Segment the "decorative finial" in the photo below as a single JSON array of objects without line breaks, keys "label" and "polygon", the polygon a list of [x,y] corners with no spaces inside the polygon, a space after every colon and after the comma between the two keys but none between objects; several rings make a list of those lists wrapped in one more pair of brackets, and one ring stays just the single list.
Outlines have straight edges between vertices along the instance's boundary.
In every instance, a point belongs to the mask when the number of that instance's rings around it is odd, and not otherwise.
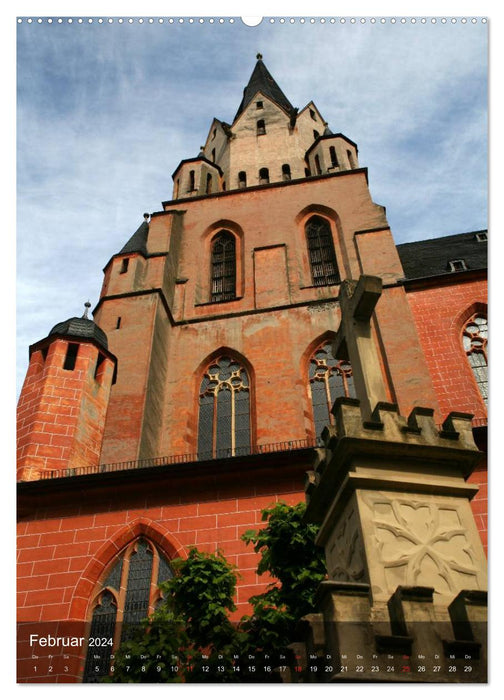
[{"label": "decorative finial", "polygon": [[150,214],[148,213],[144,213],[143,216],[144,220],[148,222],[150,217]]},{"label": "decorative finial", "polygon": [[88,300],[84,305],[85,306],[85,310],[83,315],[82,318],[87,319],[88,319],[88,311],[91,306],[91,304]]},{"label": "decorative finial", "polygon": [[262,60],[263,56],[261,53],[257,53],[256,57],[258,60]]}]

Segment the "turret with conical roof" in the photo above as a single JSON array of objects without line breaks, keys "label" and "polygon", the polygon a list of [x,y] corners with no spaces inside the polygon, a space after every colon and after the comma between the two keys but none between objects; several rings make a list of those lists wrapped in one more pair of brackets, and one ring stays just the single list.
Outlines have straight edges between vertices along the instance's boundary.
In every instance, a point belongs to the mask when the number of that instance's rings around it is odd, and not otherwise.
[{"label": "turret with conical roof", "polygon": [[214,118],[204,147],[197,158],[183,160],[173,174],[174,184],[173,199],[183,199],[226,191],[247,188],[358,168],[357,145],[341,134],[333,134],[314,103],[310,102],[301,110],[293,106],[265,65],[261,54],[257,54],[257,61],[243,93],[243,97],[231,125]]},{"label": "turret with conical roof", "polygon": [[87,302],[83,317],[72,317],[54,326],[48,336],[30,347],[30,363],[19,401],[18,409],[18,480],[26,481],[42,478],[57,470],[91,466],[99,463],[105,418],[111,387],[115,379],[116,359],[108,350],[108,340],[103,330],[87,316],[91,303]]}]

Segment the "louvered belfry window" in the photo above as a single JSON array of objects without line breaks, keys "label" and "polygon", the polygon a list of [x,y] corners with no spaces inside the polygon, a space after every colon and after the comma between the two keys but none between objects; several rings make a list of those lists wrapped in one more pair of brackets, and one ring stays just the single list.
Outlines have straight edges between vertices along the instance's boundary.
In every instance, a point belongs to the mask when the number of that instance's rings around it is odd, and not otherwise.
[{"label": "louvered belfry window", "polygon": [[227,231],[220,231],[214,239],[212,244],[211,263],[211,301],[216,302],[232,300],[236,298],[236,247],[234,235]]},{"label": "louvered belfry window", "polygon": [[250,384],[247,372],[241,363],[228,356],[221,356],[211,363],[205,373],[200,387],[199,400],[198,459],[208,459],[249,454],[251,438],[250,419]]},{"label": "louvered belfry window", "polygon": [[[141,537],[128,546],[110,570],[104,581],[92,612],[90,637],[112,639],[114,644],[88,648],[83,680],[86,683],[100,682],[103,677],[109,675],[111,662],[110,656],[115,650],[118,644],[127,640],[135,626],[152,613],[160,596],[156,591],[161,582],[172,578],[173,573],[168,561],[153,543]],[[122,621],[120,630],[115,626],[118,620]]]},{"label": "louvered belfry window", "polygon": [[340,280],[336,259],[331,229],[328,221],[318,216],[313,216],[308,222],[306,226],[306,233],[308,250],[313,283],[314,286],[325,286],[338,284]]},{"label": "louvered belfry window", "polygon": [[488,399],[488,373],[487,354],[488,332],[488,322],[487,317],[480,313],[475,313],[467,322],[464,327],[463,334],[463,345],[477,384],[484,402],[487,403]]},{"label": "louvered belfry window", "polygon": [[330,411],[337,397],[343,396],[355,398],[355,392],[351,364],[346,360],[338,360],[333,357],[330,343],[326,342],[317,348],[310,359],[309,370],[309,388],[311,396],[316,437],[320,437],[323,428],[334,422]]}]

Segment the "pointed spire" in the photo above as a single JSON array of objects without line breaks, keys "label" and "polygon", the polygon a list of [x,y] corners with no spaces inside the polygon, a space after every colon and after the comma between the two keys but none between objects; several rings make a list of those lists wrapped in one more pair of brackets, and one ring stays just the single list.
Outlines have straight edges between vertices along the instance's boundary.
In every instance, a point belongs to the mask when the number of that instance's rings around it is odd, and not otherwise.
[{"label": "pointed spire", "polygon": [[247,85],[244,89],[243,98],[234,119],[236,120],[252,100],[257,92],[261,92],[264,96],[269,98],[286,111],[290,115],[294,109],[292,105],[269,72],[262,60],[262,53],[257,53],[257,62]]},{"label": "pointed spire", "polygon": [[124,254],[136,252],[141,253],[145,257],[147,254],[147,238],[149,230],[149,214],[145,213],[143,222],[119,252],[119,254]]}]

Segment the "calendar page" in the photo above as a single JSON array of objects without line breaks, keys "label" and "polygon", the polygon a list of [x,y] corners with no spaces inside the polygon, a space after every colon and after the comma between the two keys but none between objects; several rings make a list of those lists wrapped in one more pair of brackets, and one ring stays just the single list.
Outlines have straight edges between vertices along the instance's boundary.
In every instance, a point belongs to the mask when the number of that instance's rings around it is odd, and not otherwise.
[{"label": "calendar page", "polygon": [[17,22],[18,367],[18,538],[17,683],[276,683],[487,683],[487,471],[488,377],[487,220],[488,18],[477,15],[150,16],[120,14],[97,16],[22,15]]}]

